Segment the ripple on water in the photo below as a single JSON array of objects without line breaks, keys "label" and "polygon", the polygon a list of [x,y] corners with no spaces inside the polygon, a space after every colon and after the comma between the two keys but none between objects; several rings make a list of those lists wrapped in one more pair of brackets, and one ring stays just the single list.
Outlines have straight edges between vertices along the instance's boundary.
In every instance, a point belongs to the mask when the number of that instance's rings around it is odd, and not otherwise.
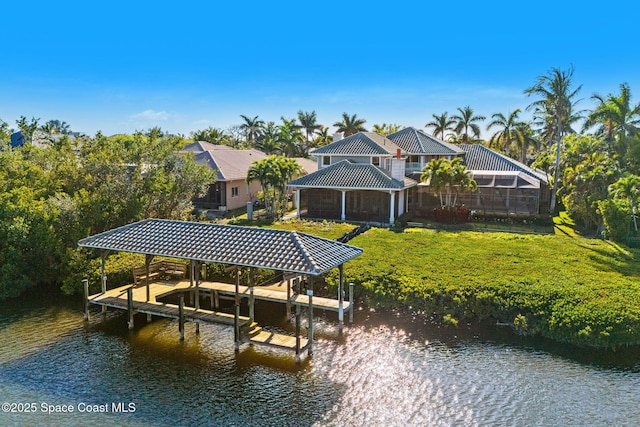
[{"label": "ripple on water", "polygon": [[[236,355],[230,327],[202,326],[200,336],[194,334],[194,325],[188,323],[185,342],[179,342],[176,321],[138,322],[135,330],[127,331],[125,317],[110,313],[105,321],[98,315],[86,326],[79,311],[46,306],[0,316],[0,340],[7,345],[0,347],[0,395],[18,399],[67,403],[136,402],[135,414],[119,415],[76,414],[71,424],[100,424],[174,426],[177,420],[184,425],[355,425],[483,426],[488,425],[630,425],[640,405],[640,373],[603,369],[518,345],[496,344],[475,339],[443,341],[427,326],[406,329],[378,314],[371,314],[373,320],[350,328],[344,340],[336,340],[335,323],[318,318],[319,331],[313,358],[301,366],[295,366],[292,354],[246,346]],[[69,424],[69,418],[35,416],[18,418],[0,413],[0,425]]]}]

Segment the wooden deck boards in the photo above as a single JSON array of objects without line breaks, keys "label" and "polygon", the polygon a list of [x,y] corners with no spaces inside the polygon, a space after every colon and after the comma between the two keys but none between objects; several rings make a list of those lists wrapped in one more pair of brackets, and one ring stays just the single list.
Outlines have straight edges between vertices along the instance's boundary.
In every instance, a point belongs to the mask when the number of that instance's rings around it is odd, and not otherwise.
[{"label": "wooden deck boards", "polygon": [[[281,290],[277,290],[272,287],[253,287],[253,294],[255,299],[282,303],[286,303],[287,299],[286,287]],[[216,282],[210,282],[201,282],[199,286],[201,290],[217,291],[221,294],[231,296],[235,295],[235,285],[226,283]],[[339,307],[339,301],[335,299],[313,296],[313,308],[318,309],[334,311],[338,311]],[[296,295],[290,303],[299,305],[308,306],[310,298],[306,295]],[[248,298],[250,295],[250,286],[239,285],[239,294],[241,298]],[[343,301],[343,309],[346,314],[351,308],[351,303],[347,301]]]},{"label": "wooden deck boards", "polygon": [[[253,337],[247,339],[246,341],[255,344],[266,345],[293,350],[296,350],[296,337],[294,336],[280,334],[264,331],[263,331]],[[304,338],[300,338],[300,347],[302,351],[308,344],[308,340]]]},{"label": "wooden deck boards", "polygon": [[[182,280],[178,281],[155,281],[149,283],[149,300],[147,301],[147,285],[135,287],[128,285],[109,290],[104,293],[92,295],[88,297],[90,303],[128,311],[128,301],[127,290],[132,287],[133,307],[134,312],[175,319],[179,319],[179,306],[174,304],[162,303],[159,299],[177,292],[191,291],[195,292],[196,287],[191,285],[190,281]],[[255,335],[243,338],[244,342],[296,351],[296,337],[266,331],[262,331]],[[192,321],[221,324],[234,326],[234,314],[201,309],[185,306],[183,312],[185,321]],[[287,282],[265,287],[253,287],[253,295],[255,299],[283,303],[287,303]],[[227,283],[204,281],[199,283],[198,288],[202,295],[215,292],[221,295],[230,296],[235,296],[235,285]],[[338,311],[339,300],[320,297],[313,297],[313,308],[325,310]],[[309,295],[296,295],[291,298],[290,303],[303,306],[309,306]],[[251,294],[250,286],[240,285],[238,295],[242,298],[249,298]],[[300,352],[305,351],[310,344],[308,339],[300,337]],[[248,317],[240,316],[240,326],[248,325],[250,321]],[[353,308],[350,302],[344,301],[343,305],[344,313]]]}]

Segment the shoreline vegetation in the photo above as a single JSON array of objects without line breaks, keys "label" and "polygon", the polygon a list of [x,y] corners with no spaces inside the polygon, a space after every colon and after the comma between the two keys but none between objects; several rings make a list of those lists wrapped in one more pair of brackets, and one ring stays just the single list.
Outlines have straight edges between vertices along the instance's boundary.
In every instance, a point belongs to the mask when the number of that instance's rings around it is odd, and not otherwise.
[{"label": "shoreline vegetation", "polygon": [[[640,345],[640,251],[607,241],[576,236],[556,235],[518,234],[500,232],[452,231],[418,228],[395,229],[373,228],[353,238],[349,243],[364,249],[364,254],[345,265],[345,280],[356,284],[356,297],[369,306],[392,310],[409,310],[431,320],[455,327],[462,321],[491,321],[512,326],[516,333],[542,337],[577,346],[610,349]],[[323,236],[331,228],[325,223],[318,223],[314,230],[306,221],[303,231]],[[328,286],[335,287],[338,277],[336,272],[331,272],[327,278]],[[271,226],[292,229],[295,222],[283,222]]]},{"label": "shoreline vegetation", "polygon": [[[412,314],[434,323],[457,329],[459,322],[511,327],[517,334],[546,338],[558,342],[587,348],[615,350],[631,346],[640,347],[640,250],[603,240],[559,233],[555,235],[525,234],[517,233],[397,227],[393,228],[370,228],[347,243],[364,249],[364,254],[344,265],[345,281],[355,283],[355,298],[367,307]],[[259,221],[250,225],[303,232],[334,240],[353,230],[356,225],[345,223],[288,220],[275,222]],[[144,261],[138,254],[116,253],[110,256],[107,263],[109,287],[124,285],[131,281],[131,266]],[[93,260],[83,274],[98,291],[100,268],[98,260]],[[334,292],[337,287],[338,274],[336,269],[324,278],[329,291]],[[206,276],[224,280],[225,271],[216,265],[210,265]],[[275,273],[261,270],[258,274],[263,281]],[[249,225],[249,221],[232,219],[224,222]],[[79,283],[80,276],[73,279]]]}]

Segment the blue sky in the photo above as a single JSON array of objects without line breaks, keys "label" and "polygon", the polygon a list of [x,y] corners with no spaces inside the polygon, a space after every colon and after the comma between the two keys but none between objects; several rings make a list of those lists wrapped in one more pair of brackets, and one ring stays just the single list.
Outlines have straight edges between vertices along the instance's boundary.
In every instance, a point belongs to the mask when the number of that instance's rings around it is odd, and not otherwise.
[{"label": "blue sky", "polygon": [[640,15],[633,2],[572,2],[550,1],[526,2],[351,2],[244,2],[220,5],[215,2],[142,2],[117,0],[90,6],[91,2],[32,2],[3,5],[3,26],[0,30],[3,52],[0,61],[0,118],[14,127],[18,116],[65,120],[75,130],[92,135],[99,130],[108,135],[159,126],[165,131],[184,134],[210,126],[224,128],[241,123],[240,113],[278,122],[281,116],[295,117],[297,110],[317,111],[319,123],[331,125],[345,112],[367,119],[367,126],[382,122],[422,127],[433,115],[468,105],[484,116],[526,107],[533,100],[522,93],[552,67],[567,69],[573,64],[575,86],[582,84],[583,109],[591,107],[590,95],[617,93],[621,82],[630,83],[634,103],[640,102],[640,49],[634,29]]}]

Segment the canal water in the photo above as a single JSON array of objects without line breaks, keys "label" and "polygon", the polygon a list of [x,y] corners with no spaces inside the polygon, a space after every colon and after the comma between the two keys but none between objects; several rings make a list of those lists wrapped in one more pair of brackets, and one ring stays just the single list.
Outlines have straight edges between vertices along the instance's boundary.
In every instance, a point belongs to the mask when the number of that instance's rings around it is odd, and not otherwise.
[{"label": "canal water", "polygon": [[[196,336],[194,324],[187,324],[185,341],[180,343],[177,322],[164,319],[146,324],[144,317],[136,317],[136,329],[128,332],[124,314],[110,311],[104,319],[96,309],[89,323],[83,322],[80,301],[40,296],[41,301],[25,298],[0,303],[0,426],[112,425],[135,426],[229,425],[240,426],[612,426],[640,425],[640,355],[637,350],[609,353],[577,349],[514,336],[510,330],[496,327],[443,329],[403,315],[362,310],[355,312],[355,325],[340,339],[333,316],[319,319],[313,358],[297,367],[292,354],[244,345],[238,355],[234,351],[232,329],[204,324]],[[278,325],[281,314],[276,306],[259,304],[255,310],[274,313],[258,320]],[[282,328],[290,328],[285,319]]]}]

